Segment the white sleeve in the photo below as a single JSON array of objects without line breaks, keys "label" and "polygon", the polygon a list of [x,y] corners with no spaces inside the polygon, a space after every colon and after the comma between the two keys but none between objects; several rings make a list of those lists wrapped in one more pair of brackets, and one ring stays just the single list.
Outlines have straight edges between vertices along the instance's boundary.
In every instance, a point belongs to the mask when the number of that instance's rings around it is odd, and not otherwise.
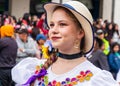
[{"label": "white sleeve", "polygon": [[117,74],[117,79],[116,77],[117,82],[120,82],[120,69],[119,72]]},{"label": "white sleeve", "polygon": [[35,73],[36,67],[37,65],[44,64],[45,60],[41,60],[36,58],[31,58],[29,57],[22,60],[22,61],[18,63],[15,67],[13,67],[11,72],[12,74],[12,80],[18,84],[22,84],[26,83],[29,78]]},{"label": "white sleeve", "polygon": [[93,77],[91,80],[91,86],[120,86],[117,81],[114,80],[111,74],[111,73],[108,72],[103,70],[104,71],[98,72],[99,73],[94,76]]}]

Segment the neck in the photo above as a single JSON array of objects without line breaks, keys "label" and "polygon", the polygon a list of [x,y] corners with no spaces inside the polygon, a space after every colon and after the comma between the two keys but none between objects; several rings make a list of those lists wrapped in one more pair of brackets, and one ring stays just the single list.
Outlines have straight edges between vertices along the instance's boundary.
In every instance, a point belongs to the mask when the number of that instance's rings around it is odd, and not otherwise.
[{"label": "neck", "polygon": [[[86,61],[86,59],[87,58],[83,57],[76,59],[71,60],[63,59],[58,57],[58,58],[56,62],[52,64],[51,68],[52,72],[58,75],[61,74],[63,74],[70,71],[78,65]],[[62,67],[62,71],[61,69]]]},{"label": "neck", "polygon": [[74,54],[81,52],[79,48],[78,49],[74,48],[70,49],[71,48],[67,49],[58,49],[58,53],[59,51],[60,53],[69,55]]},{"label": "neck", "polygon": [[70,60],[76,59],[82,57],[84,55],[83,52],[76,53],[72,54],[64,54],[60,52],[58,53],[58,57],[65,59]]},{"label": "neck", "polygon": [[81,63],[87,59],[83,56],[82,57],[75,59],[71,60],[65,59],[58,57],[57,61],[55,62],[66,63],[78,63],[76,62]]}]

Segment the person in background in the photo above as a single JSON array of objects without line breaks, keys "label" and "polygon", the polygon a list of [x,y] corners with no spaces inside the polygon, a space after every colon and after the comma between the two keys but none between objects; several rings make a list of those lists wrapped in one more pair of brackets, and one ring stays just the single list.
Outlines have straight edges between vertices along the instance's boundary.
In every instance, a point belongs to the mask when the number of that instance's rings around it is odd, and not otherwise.
[{"label": "person in background", "polygon": [[112,43],[116,42],[120,44],[120,30],[118,24],[114,24],[113,27],[113,34],[112,39]]},{"label": "person in background", "polygon": [[103,23],[104,25],[103,20],[102,18],[98,18],[96,21],[95,20],[93,25],[94,27],[94,32],[95,32],[100,29],[102,29],[102,27]]},{"label": "person in background", "polygon": [[51,42],[53,47],[56,49],[47,60],[45,59],[29,58],[25,59],[16,65],[12,70],[12,79],[17,83],[22,86],[22,85],[39,86],[119,86],[118,82],[115,81],[112,76],[108,71],[102,70],[93,65],[93,64],[86,59],[85,55],[90,52],[93,48],[94,39],[93,35],[92,26],[93,19],[87,7],[78,1],[70,1],[63,4],[57,3],[48,3],[44,5],[44,6],[46,13],[47,23],[50,29],[49,30],[49,38]]},{"label": "person in background", "polygon": [[112,43],[113,31],[114,33],[113,27],[113,23],[108,23],[106,26],[106,34],[108,34],[104,37],[109,41],[110,45]]},{"label": "person in background", "polygon": [[15,16],[11,16],[10,21],[11,21],[11,25],[15,28],[17,23],[17,20]]},{"label": "person in background", "polygon": [[18,37],[16,39],[18,46],[17,59],[16,61],[18,62],[25,58],[30,57],[36,57],[37,47],[37,46],[34,40],[30,37],[27,29],[25,29],[21,28],[18,32]]},{"label": "person in background", "polygon": [[28,13],[24,13],[22,20],[22,24],[26,26],[27,27],[29,27],[31,24],[31,15]]},{"label": "person in background", "polygon": [[37,15],[33,15],[32,18],[32,22],[31,23],[34,28],[36,27],[38,20],[39,20]]},{"label": "person in background", "polygon": [[47,24],[46,26],[45,17],[45,13],[43,13],[40,18],[39,21],[38,21],[36,26],[40,29],[41,34],[47,35],[48,33]]},{"label": "person in background", "polygon": [[0,41],[0,86],[13,86],[13,84],[11,74],[11,70],[16,64],[17,51],[18,47],[16,42],[13,36],[14,36],[14,27],[10,25],[3,25],[0,29],[0,38],[1,36]]},{"label": "person in background", "polygon": [[36,39],[38,46],[39,49],[41,53],[40,56],[42,58],[48,59],[50,55],[50,54],[52,51],[53,50],[51,42],[44,34],[38,34],[36,38]]},{"label": "person in background", "polygon": [[88,58],[89,61],[91,62],[96,66],[102,69],[103,70],[111,71],[110,70],[108,62],[107,57],[103,52],[104,48],[104,44],[102,40],[100,38],[96,37],[95,36],[94,45],[93,52],[91,54]]},{"label": "person in background", "polygon": [[33,39],[34,40],[36,41],[36,38],[39,33],[40,35],[40,31],[39,28],[34,28],[36,27],[32,28],[32,31],[30,35]]},{"label": "person in background", "polygon": [[117,74],[120,68],[120,45],[116,42],[111,45],[111,49],[110,53],[108,57],[109,67],[110,65],[110,71],[113,75],[116,80],[116,78]]},{"label": "person in background", "polygon": [[101,39],[103,41],[105,48],[104,47],[103,53],[106,55],[108,55],[110,51],[110,46],[109,41],[105,39],[105,35],[103,30],[101,29],[99,30],[97,30],[96,33],[97,37]]},{"label": "person in background", "polygon": [[45,42],[46,42],[47,38],[44,34],[38,34],[36,38],[36,39],[37,42],[40,52],[42,48],[42,44],[43,46]]},{"label": "person in background", "polygon": [[30,13],[24,13],[22,20],[21,26],[23,26],[27,29],[30,34],[32,30],[33,25],[32,27],[31,21],[31,17]]}]

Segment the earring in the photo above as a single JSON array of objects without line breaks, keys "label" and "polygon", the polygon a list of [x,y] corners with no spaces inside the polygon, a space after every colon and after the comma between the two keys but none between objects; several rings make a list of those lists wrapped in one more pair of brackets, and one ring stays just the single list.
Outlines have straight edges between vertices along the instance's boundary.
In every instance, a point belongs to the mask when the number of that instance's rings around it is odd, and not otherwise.
[{"label": "earring", "polygon": [[78,40],[76,40],[74,44],[74,48],[78,49],[79,47],[80,49],[80,45]]}]

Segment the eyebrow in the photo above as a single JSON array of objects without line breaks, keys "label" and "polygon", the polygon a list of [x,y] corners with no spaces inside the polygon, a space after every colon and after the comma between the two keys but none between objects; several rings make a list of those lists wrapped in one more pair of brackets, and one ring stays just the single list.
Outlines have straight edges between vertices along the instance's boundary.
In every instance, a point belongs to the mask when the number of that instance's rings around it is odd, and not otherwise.
[{"label": "eyebrow", "polygon": [[[61,20],[57,21],[58,23],[62,22],[66,22],[66,20]],[[50,23],[55,23],[52,21],[50,21]]]}]

